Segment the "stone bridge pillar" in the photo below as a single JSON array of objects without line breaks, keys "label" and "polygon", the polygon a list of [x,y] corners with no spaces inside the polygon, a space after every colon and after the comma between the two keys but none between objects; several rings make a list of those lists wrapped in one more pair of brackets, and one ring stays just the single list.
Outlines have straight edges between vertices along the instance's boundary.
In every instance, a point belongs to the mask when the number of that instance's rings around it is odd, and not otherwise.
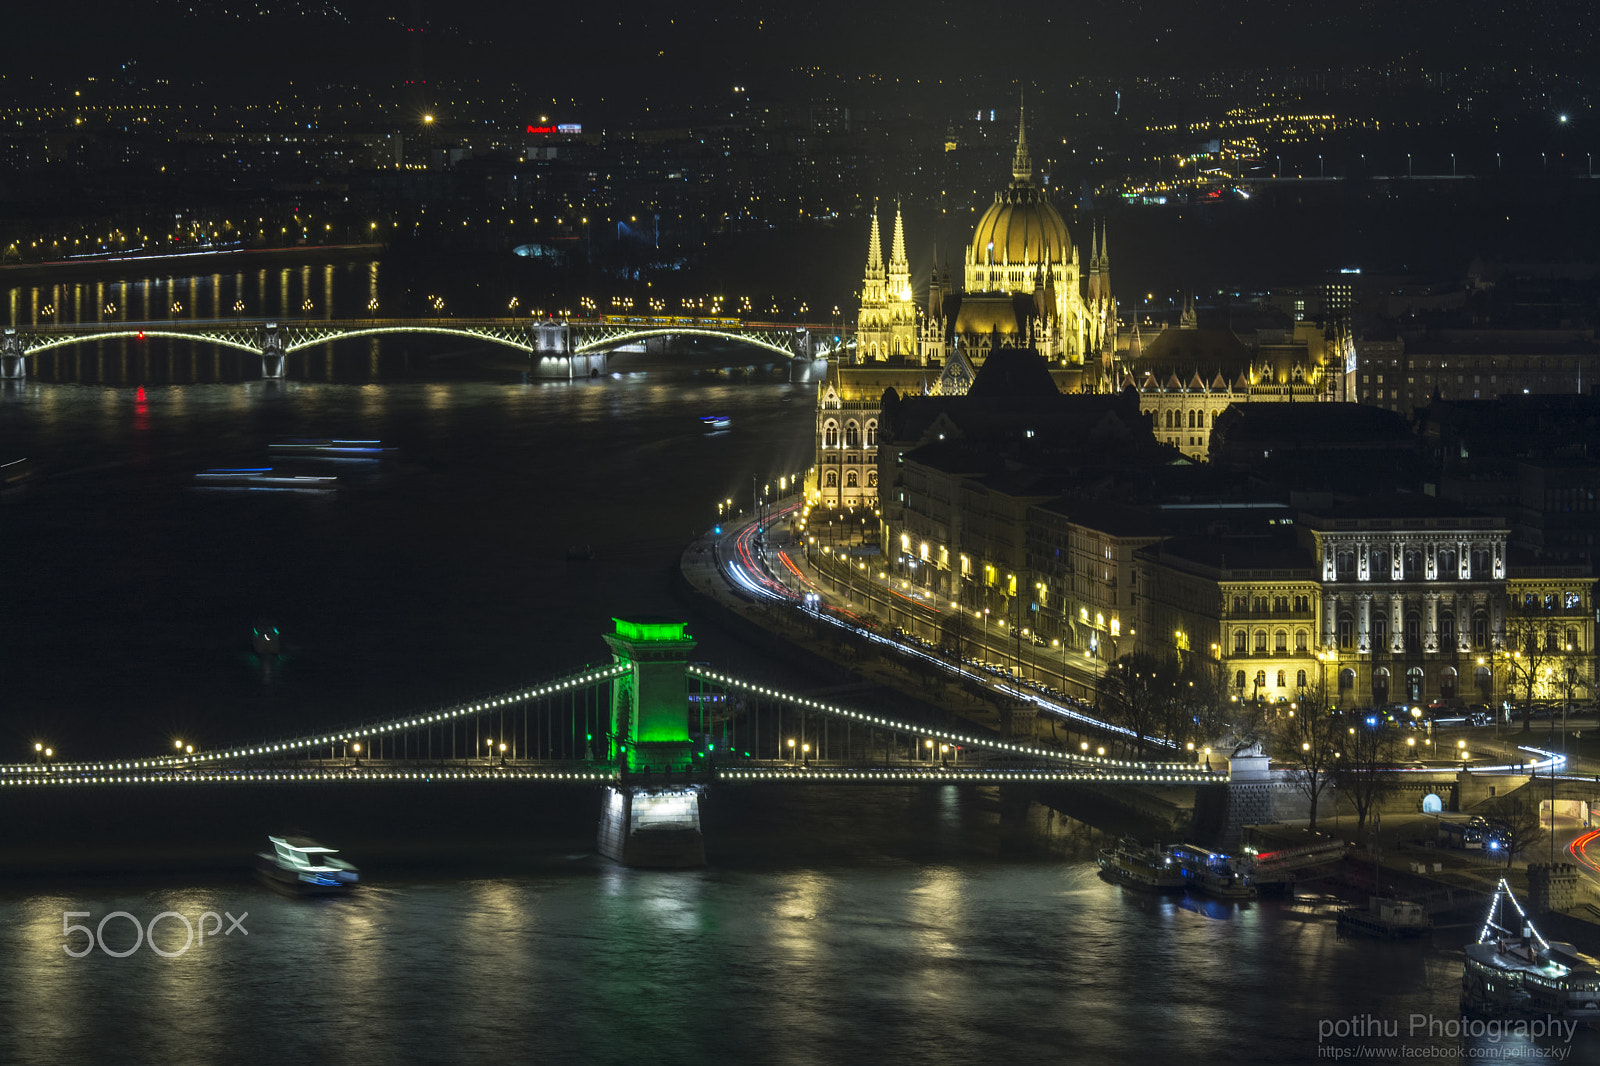
[{"label": "stone bridge pillar", "polygon": [[1229,775],[1227,815],[1220,846],[1230,850],[1240,843],[1244,825],[1274,822],[1273,779],[1269,760],[1257,745],[1234,754],[1229,760]]},{"label": "stone bridge pillar", "polygon": [[654,617],[614,618],[615,632],[604,637],[617,663],[631,670],[613,683],[608,754],[622,770],[622,783],[608,788],[602,807],[598,837],[599,851],[613,860],[632,866],[684,867],[705,865],[705,854],[700,822],[701,785],[693,777],[694,742],[689,733],[687,663],[697,642],[685,632],[685,623]]},{"label": "stone bridge pillar", "polygon": [[572,328],[567,322],[551,319],[539,323],[529,328],[530,370],[532,377],[569,380],[589,377],[591,368],[587,357],[573,354]]},{"label": "stone bridge pillar", "polygon": [[267,323],[262,332],[262,378],[269,380],[283,380],[286,375],[286,356],[282,331],[276,323]]},{"label": "stone bridge pillar", "polygon": [[26,379],[26,359],[21,339],[15,328],[6,328],[0,338],[0,380],[20,381]]}]

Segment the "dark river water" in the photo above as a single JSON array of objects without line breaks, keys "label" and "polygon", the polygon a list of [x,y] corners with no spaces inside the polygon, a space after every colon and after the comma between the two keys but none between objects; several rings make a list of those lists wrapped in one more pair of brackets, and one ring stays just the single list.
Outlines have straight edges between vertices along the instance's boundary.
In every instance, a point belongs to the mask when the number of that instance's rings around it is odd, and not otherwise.
[{"label": "dark river water", "polygon": [[[513,786],[388,792],[366,785],[295,792],[0,794],[0,1063],[344,1062],[801,1063],[1307,1062],[1372,1047],[1490,1061],[1549,1050],[1600,1062],[1594,1040],[1500,1040],[1425,1030],[1428,1020],[1458,1025],[1459,945],[1473,929],[1440,929],[1430,945],[1338,939],[1330,899],[1313,895],[1235,907],[1139,895],[1101,881],[1092,859],[1111,834],[1026,795],[987,789],[720,789],[706,799],[707,869],[673,874],[620,868],[594,856],[595,795]],[[332,380],[210,380],[204,350],[169,373],[41,375],[0,392],[0,461],[29,457],[35,476],[0,500],[0,760],[23,761],[45,740],[65,759],[157,755],[179,739],[207,747],[419,708],[562,673],[606,657],[600,635],[617,613],[685,614],[667,577],[689,537],[711,525],[717,502],[805,468],[811,452],[813,389],[760,369],[655,368],[574,384],[526,384],[454,347],[406,361],[365,350]],[[378,462],[337,466],[341,489],[322,495],[198,490],[193,475],[208,468],[267,465],[269,444],[294,437],[379,439],[395,450]],[[265,829],[293,825],[343,845],[369,882],[359,896],[322,903],[278,899],[242,872]],[[820,680],[708,623],[695,626],[702,657],[729,671],[804,690]],[[286,654],[272,667],[254,658],[249,634],[259,618],[281,628]],[[104,946],[79,959],[73,923],[102,930]],[[1351,1036],[1351,1018],[1399,1027],[1395,1038]],[[726,412],[732,428],[708,435],[697,416]],[[182,953],[185,918],[210,934]],[[568,563],[568,547],[592,545],[593,562]],[[167,912],[145,944],[132,931]]]}]

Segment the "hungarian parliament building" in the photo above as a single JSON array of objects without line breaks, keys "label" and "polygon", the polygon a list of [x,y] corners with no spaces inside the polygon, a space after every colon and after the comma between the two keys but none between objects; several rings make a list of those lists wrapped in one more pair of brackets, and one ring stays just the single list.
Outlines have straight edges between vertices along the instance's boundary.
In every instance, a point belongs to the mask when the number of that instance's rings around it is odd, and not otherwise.
[{"label": "hungarian parliament building", "polygon": [[1600,413],[1588,394],[1513,396],[1517,367],[1467,401],[1434,402],[1422,426],[1369,386],[1394,353],[1380,344],[1364,364],[1342,316],[1301,317],[1244,338],[1230,328],[1202,328],[1191,300],[1173,322],[1119,312],[1106,224],[1092,225],[1087,258],[1033,170],[1024,120],[1020,121],[1010,180],[979,219],[957,270],[933,268],[923,306],[914,297],[902,214],[897,206],[886,260],[877,211],[873,211],[854,344],[817,385],[815,461],[805,486],[809,507],[862,513],[877,525],[882,569],[937,614],[1004,626],[1095,668],[1133,651],[1206,657],[1238,698],[1292,702],[1316,690],[1347,708],[1436,699],[1487,704],[1533,687],[1539,697],[1594,699],[1596,470],[1554,447],[1531,457],[1492,427],[1511,418],[1582,429]]}]

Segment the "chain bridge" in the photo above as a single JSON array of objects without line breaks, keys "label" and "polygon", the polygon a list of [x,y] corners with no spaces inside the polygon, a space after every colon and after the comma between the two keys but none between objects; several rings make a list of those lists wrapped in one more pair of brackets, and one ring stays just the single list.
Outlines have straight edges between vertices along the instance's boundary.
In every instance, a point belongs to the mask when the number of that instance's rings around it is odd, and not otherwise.
[{"label": "chain bridge", "polygon": [[613,661],[533,685],[431,710],[357,723],[313,735],[274,738],[216,750],[93,762],[0,764],[0,795],[9,789],[182,788],[240,788],[337,782],[369,787],[424,786],[431,783],[534,784],[605,789],[599,836],[602,853],[628,864],[661,866],[698,865],[705,860],[699,806],[706,789],[750,785],[1077,784],[1098,787],[1227,783],[1230,777],[1189,763],[1142,763],[1047,751],[1031,745],[950,728],[935,728],[862,709],[848,708],[726,675],[690,660],[696,643],[682,622],[656,618],[619,618],[605,637]]}]

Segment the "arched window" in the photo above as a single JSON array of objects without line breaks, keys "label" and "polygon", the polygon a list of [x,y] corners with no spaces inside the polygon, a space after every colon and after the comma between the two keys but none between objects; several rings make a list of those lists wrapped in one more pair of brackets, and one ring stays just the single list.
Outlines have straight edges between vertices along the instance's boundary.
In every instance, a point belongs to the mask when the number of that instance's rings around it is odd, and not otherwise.
[{"label": "arched window", "polygon": [[1341,614],[1337,621],[1337,643],[1340,648],[1347,650],[1353,647],[1354,620],[1350,614]]},{"label": "arched window", "polygon": [[1274,650],[1280,654],[1287,652],[1287,631],[1279,629],[1274,635]]},{"label": "arched window", "polygon": [[1165,412],[1164,421],[1165,421],[1164,428],[1169,429],[1175,428],[1173,422],[1173,418],[1174,412],[1169,409]]},{"label": "arched window", "polygon": [[1307,674],[1305,670],[1298,670],[1296,677],[1296,688],[1304,690],[1307,686]]},{"label": "arched window", "polygon": [[1580,651],[1577,629],[1569,627],[1565,633],[1565,638],[1566,650],[1571,651]]},{"label": "arched window", "polygon": [[1440,631],[1440,646],[1442,651],[1454,651],[1456,646],[1455,616],[1448,614],[1440,615],[1439,623]]},{"label": "arched window", "polygon": [[1369,553],[1369,571],[1373,580],[1387,580],[1391,577],[1388,551],[1380,550],[1374,550]]},{"label": "arched window", "polygon": [[856,471],[852,470],[847,472],[846,477],[846,488],[858,488],[858,475]]},{"label": "arched window", "polygon": [[1286,687],[1286,670],[1278,670],[1276,679],[1278,689]]},{"label": "arched window", "polygon": [[1414,653],[1421,650],[1420,625],[1421,621],[1419,613],[1412,612],[1407,614],[1404,620],[1404,643],[1406,651]]},{"label": "arched window", "polygon": [[1264,654],[1267,650],[1267,631],[1263,630],[1258,630],[1255,634],[1255,651],[1259,654]]},{"label": "arched window", "polygon": [[837,488],[838,484],[838,475],[837,471],[829,470],[825,476],[825,485],[829,488]]},{"label": "arched window", "polygon": [[1474,682],[1479,692],[1480,699],[1484,702],[1488,701],[1492,687],[1492,672],[1488,666],[1478,666],[1474,672]]},{"label": "arched window", "polygon": [[1545,648],[1546,652],[1555,652],[1559,648],[1557,632],[1553,629],[1546,631]]},{"label": "arched window", "polygon": [[860,441],[860,429],[858,425],[855,421],[849,421],[845,427],[845,446],[851,448],[859,447]]},{"label": "arched window", "polygon": [[1201,410],[1196,412],[1196,428],[1205,428],[1206,422],[1206,416],[1205,411]]},{"label": "arched window", "polygon": [[1372,680],[1372,694],[1374,704],[1380,704],[1388,702],[1388,697],[1390,681],[1389,669],[1381,667],[1373,671]]},{"label": "arched window", "polygon": [[1483,650],[1487,648],[1488,642],[1488,622],[1487,615],[1482,611],[1473,613],[1472,622],[1472,645],[1475,650]]},{"label": "arched window", "polygon": [[1424,673],[1421,667],[1411,667],[1407,672],[1407,700],[1416,701],[1422,698],[1424,683]]},{"label": "arched window", "polygon": [[1484,549],[1473,549],[1470,558],[1471,564],[1470,577],[1475,580],[1482,580],[1490,577],[1490,553]]},{"label": "arched window", "polygon": [[1388,620],[1386,615],[1376,614],[1372,618],[1373,634],[1373,643],[1374,649],[1382,649],[1388,647]]},{"label": "arched window", "polygon": [[1247,653],[1247,634],[1245,630],[1240,629],[1235,631],[1234,636],[1234,653],[1242,655]]},{"label": "arched window", "polygon": [[1235,687],[1242,690],[1246,684],[1246,673],[1242,670],[1236,671],[1235,680]]},{"label": "arched window", "polygon": [[1452,667],[1445,667],[1440,673],[1440,696],[1445,699],[1454,699],[1457,694],[1457,683],[1458,675],[1456,669]]},{"label": "arched window", "polygon": [[1347,550],[1338,552],[1335,554],[1336,573],[1339,578],[1348,578],[1354,575],[1355,569],[1355,556],[1353,552]]},{"label": "arched window", "polygon": [[1414,549],[1407,549],[1403,555],[1403,576],[1405,580],[1415,580],[1422,577],[1422,555]]},{"label": "arched window", "polygon": [[1187,428],[1194,429],[1196,420],[1194,410],[1187,411]]},{"label": "arched window", "polygon": [[878,483],[878,475],[876,470],[869,471],[867,476],[868,480],[868,486],[872,488],[876,488]]},{"label": "arched window", "polygon": [[1437,555],[1438,566],[1441,577],[1447,576],[1452,577],[1457,576],[1457,556],[1453,550],[1440,550]]},{"label": "arched window", "polygon": [[869,421],[866,426],[867,447],[876,447],[878,443],[878,423],[875,421]]},{"label": "arched window", "polygon": [[1302,653],[1308,650],[1308,633],[1304,630],[1297,630],[1295,633],[1295,650]]},{"label": "arched window", "polygon": [[1355,684],[1355,674],[1354,669],[1346,668],[1340,670],[1338,677],[1338,686],[1341,693],[1354,688]]},{"label": "arched window", "polygon": [[1258,689],[1266,686],[1266,674],[1265,670],[1258,670],[1255,676],[1255,684]]},{"label": "arched window", "polygon": [[824,447],[838,447],[838,424],[832,421],[825,423],[824,432]]}]

